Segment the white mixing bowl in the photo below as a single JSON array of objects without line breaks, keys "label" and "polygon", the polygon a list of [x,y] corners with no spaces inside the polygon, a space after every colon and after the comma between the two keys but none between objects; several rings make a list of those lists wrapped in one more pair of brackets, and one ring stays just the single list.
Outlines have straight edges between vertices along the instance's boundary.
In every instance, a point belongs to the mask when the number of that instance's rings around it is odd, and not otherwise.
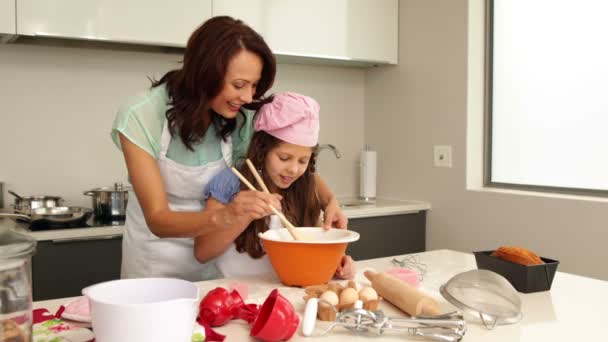
[{"label": "white mixing bowl", "polygon": [[169,341],[184,342],[191,341],[194,323],[196,319],[199,299],[199,289],[194,283],[178,279],[164,278],[142,278],[140,279],[124,279],[106,282],[90,286],[81,291],[90,301],[92,324],[96,342],[157,341]]}]

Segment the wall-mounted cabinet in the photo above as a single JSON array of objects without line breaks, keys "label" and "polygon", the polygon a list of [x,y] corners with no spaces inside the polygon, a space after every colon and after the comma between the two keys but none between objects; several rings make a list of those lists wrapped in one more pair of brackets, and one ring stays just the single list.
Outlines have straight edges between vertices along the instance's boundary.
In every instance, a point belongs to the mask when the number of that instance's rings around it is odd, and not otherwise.
[{"label": "wall-mounted cabinet", "polygon": [[0,34],[16,34],[15,13],[15,0],[0,0]]},{"label": "wall-mounted cabinet", "polygon": [[343,60],[350,60],[391,64],[397,64],[398,40],[398,0],[283,0],[213,0],[213,15],[228,15],[241,19],[261,34],[277,55],[294,56]]},{"label": "wall-mounted cabinet", "polygon": [[117,0],[57,0],[53,1],[43,0],[17,0],[17,33],[23,35],[83,39],[167,46],[185,47],[188,38],[194,29],[211,16],[211,0],[182,0],[170,3],[162,0],[131,0],[127,1]]},{"label": "wall-mounted cabinet", "polygon": [[179,0],[170,4],[160,0],[0,0],[0,32],[8,29],[10,33],[24,36],[62,38],[120,43],[128,43],[168,47],[185,47],[188,37],[200,24],[212,16],[227,15],[243,20],[261,34],[278,57],[283,62],[357,65],[396,64],[398,48],[398,0]]}]

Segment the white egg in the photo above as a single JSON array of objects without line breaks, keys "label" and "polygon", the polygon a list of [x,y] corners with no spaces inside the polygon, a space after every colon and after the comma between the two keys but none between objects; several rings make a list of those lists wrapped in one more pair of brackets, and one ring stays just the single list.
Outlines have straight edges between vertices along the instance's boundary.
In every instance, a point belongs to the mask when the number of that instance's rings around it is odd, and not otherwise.
[{"label": "white egg", "polygon": [[378,298],[377,292],[371,287],[365,287],[360,290],[359,295],[360,299],[365,302],[368,301],[373,300],[377,300]]},{"label": "white egg", "polygon": [[[336,305],[339,303],[339,299],[337,294],[335,292],[331,291],[328,290],[328,291],[323,292],[319,298],[319,299],[324,300],[335,306]],[[323,302],[320,302],[321,305],[326,306],[327,306],[327,304]]]},{"label": "white egg", "polygon": [[345,288],[345,289],[341,291],[340,296],[340,301],[339,299],[340,304],[350,304],[355,303],[355,301],[359,299],[359,297],[356,290],[352,288]]}]

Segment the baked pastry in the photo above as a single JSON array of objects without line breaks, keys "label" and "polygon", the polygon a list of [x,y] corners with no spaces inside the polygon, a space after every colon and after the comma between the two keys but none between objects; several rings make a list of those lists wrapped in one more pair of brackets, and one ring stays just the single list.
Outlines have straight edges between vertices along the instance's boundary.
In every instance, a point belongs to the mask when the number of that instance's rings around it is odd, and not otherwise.
[{"label": "baked pastry", "polygon": [[538,255],[531,251],[521,247],[511,246],[501,246],[491,254],[494,256],[504,260],[523,265],[539,265],[544,263]]}]

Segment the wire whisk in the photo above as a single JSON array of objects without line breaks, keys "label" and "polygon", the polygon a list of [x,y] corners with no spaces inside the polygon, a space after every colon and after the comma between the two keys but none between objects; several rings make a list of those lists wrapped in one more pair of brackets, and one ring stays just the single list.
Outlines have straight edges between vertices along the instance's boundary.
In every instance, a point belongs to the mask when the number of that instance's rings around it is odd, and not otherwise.
[{"label": "wire whisk", "polygon": [[420,281],[422,281],[427,271],[427,264],[420,261],[419,255],[415,254],[406,255],[400,260],[396,258],[392,258],[391,262],[393,265],[410,269],[417,270],[420,275]]}]

